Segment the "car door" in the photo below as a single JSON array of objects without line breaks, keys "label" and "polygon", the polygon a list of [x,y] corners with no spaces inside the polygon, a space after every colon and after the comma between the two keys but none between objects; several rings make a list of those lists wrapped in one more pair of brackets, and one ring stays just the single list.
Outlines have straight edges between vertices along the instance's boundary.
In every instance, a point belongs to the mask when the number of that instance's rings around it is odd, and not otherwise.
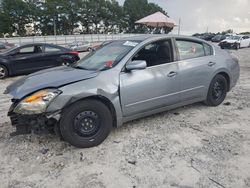
[{"label": "car door", "polygon": [[63,54],[64,53],[61,48],[55,46],[49,45],[45,45],[45,52],[43,58],[44,62],[46,62],[46,64],[47,68],[52,67],[58,66],[62,64],[63,63],[61,59],[61,57]]},{"label": "car door", "polygon": [[243,36],[241,40],[241,47],[246,47],[250,46],[250,37],[246,36]]},{"label": "car door", "polygon": [[181,78],[181,98],[183,102],[198,99],[204,98],[206,95],[208,86],[210,81],[209,79],[215,70],[217,65],[216,64],[216,60],[213,54],[213,48],[209,44],[196,41],[189,40],[183,39],[176,39],[176,45],[178,49],[180,61],[179,62],[179,70]]},{"label": "car door", "polygon": [[9,59],[10,59],[13,72],[18,73],[30,73],[41,69],[41,58],[43,54],[42,49],[42,45],[35,45],[31,44],[33,45],[28,45],[18,48],[12,53],[10,55]]},{"label": "car door", "polygon": [[145,46],[137,53],[133,57],[130,61],[137,60],[145,60],[147,63],[147,68],[143,70],[137,70],[129,72],[125,70],[120,73],[120,94],[123,113],[124,116],[129,116],[144,112],[166,106],[169,106],[174,104],[180,102],[180,96],[178,92],[180,91],[180,76],[178,73],[179,69],[178,62],[173,62],[173,49],[172,44],[170,40],[163,41],[159,41],[149,44]]}]

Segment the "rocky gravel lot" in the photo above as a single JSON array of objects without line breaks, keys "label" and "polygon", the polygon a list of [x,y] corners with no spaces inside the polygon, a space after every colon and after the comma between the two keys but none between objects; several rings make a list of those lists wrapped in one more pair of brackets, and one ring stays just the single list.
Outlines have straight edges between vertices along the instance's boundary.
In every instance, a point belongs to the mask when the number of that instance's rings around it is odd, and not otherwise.
[{"label": "rocky gravel lot", "polygon": [[98,147],[87,149],[77,149],[61,141],[53,135],[45,135],[41,136],[33,135],[12,137],[8,136],[13,130],[6,115],[10,102],[10,98],[2,94],[6,86],[18,78],[12,78],[0,81],[0,187],[21,188],[35,187],[100,188],[131,188],[161,187],[168,188],[211,188],[250,188],[250,48],[232,52],[239,57],[241,66],[241,76],[237,86],[229,93],[224,103],[218,107],[208,107],[200,103],[191,105],[131,122],[118,129],[114,129],[106,141]]}]

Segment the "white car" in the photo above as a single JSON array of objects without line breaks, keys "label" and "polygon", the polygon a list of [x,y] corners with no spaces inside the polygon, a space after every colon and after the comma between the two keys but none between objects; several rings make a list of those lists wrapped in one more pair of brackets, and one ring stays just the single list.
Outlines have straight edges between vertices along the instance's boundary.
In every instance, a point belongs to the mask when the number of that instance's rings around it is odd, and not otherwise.
[{"label": "white car", "polygon": [[250,36],[244,35],[237,35],[233,36],[220,42],[219,45],[222,49],[226,48],[230,48],[239,49],[245,47],[250,47]]}]

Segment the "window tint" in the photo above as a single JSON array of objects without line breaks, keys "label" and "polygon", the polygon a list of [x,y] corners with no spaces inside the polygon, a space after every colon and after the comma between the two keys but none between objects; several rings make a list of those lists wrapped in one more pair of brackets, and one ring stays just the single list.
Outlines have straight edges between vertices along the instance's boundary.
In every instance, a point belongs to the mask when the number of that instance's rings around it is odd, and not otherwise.
[{"label": "window tint", "polygon": [[34,51],[34,46],[28,46],[30,47],[25,47],[20,49],[19,52],[20,54],[27,53],[33,53]]},{"label": "window tint", "polygon": [[172,49],[171,42],[170,40],[161,40],[163,41],[159,41],[151,43],[143,47],[132,59],[133,60],[145,60],[147,64],[147,67],[163,64],[168,63],[173,61]]},{"label": "window tint", "polygon": [[57,52],[61,51],[61,49],[54,47],[49,46],[45,46],[45,52]]},{"label": "window tint", "polygon": [[176,41],[179,52],[180,58],[180,60],[182,60],[194,58],[205,56],[205,52],[202,43],[193,42],[191,41],[178,40]]},{"label": "window tint", "polygon": [[205,43],[204,42],[204,47],[206,56],[213,55],[213,50],[211,46]]},{"label": "window tint", "polygon": [[248,36],[244,36],[243,39],[249,39],[249,37]]}]

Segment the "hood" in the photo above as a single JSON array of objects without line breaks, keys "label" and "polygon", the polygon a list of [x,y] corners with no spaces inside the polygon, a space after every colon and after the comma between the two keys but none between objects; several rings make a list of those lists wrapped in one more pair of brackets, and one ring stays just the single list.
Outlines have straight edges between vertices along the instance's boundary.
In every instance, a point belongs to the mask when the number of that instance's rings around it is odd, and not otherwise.
[{"label": "hood", "polygon": [[20,79],[8,86],[5,91],[4,94],[8,94],[12,95],[15,99],[21,99],[25,96],[36,91],[46,88],[57,88],[61,86],[91,78],[95,77],[98,75],[98,71],[83,70],[65,66],[60,66],[62,67],[59,67],[48,69],[31,74]]},{"label": "hood", "polygon": [[228,39],[226,39],[220,42],[234,43],[239,42],[238,40]]}]

